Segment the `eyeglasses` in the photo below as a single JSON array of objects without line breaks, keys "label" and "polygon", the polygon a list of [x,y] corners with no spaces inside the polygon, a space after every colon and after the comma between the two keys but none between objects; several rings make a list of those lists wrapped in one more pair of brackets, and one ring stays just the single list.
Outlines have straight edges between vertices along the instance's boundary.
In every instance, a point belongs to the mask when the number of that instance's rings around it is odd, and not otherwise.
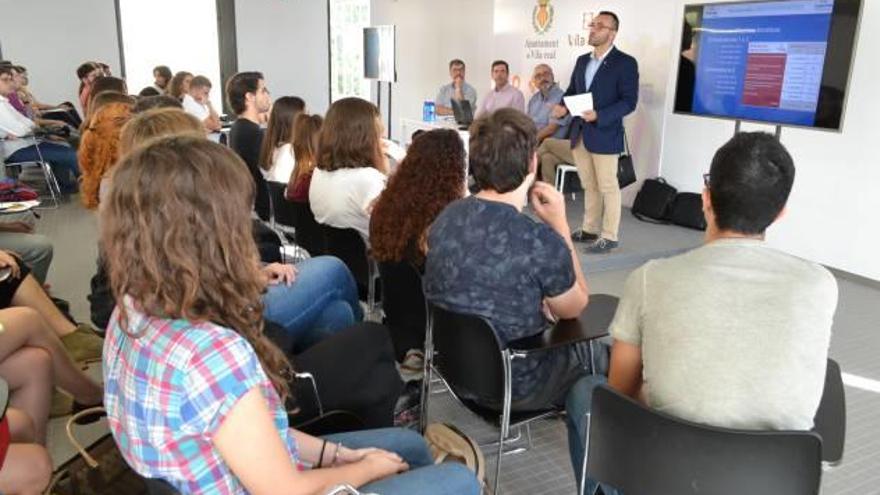
[{"label": "eyeglasses", "polygon": [[710,174],[708,173],[706,173],[702,175],[704,183],[704,185],[708,188],[710,184]]}]

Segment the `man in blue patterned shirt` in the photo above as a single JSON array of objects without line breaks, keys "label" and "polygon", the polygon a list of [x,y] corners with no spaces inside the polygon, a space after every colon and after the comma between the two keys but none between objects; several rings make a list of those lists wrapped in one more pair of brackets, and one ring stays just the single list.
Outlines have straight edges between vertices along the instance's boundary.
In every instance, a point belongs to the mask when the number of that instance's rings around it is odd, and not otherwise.
[{"label": "man in blue patterned shirt", "polygon": [[[471,128],[469,164],[480,190],[477,194],[452,203],[439,215],[429,231],[425,278],[425,296],[434,304],[453,311],[481,316],[491,322],[503,347],[515,340],[543,332],[549,319],[578,317],[588,302],[588,288],[570,237],[563,196],[547,183],[534,182],[537,166],[535,125],[530,118],[518,110],[502,109],[478,118]],[[590,371],[582,347],[568,347],[545,352],[539,356],[513,361],[513,410],[541,409],[551,404],[561,404],[572,383]],[[522,213],[526,200],[530,202],[540,222]],[[489,407],[501,407],[478,397],[467,397]]]}]

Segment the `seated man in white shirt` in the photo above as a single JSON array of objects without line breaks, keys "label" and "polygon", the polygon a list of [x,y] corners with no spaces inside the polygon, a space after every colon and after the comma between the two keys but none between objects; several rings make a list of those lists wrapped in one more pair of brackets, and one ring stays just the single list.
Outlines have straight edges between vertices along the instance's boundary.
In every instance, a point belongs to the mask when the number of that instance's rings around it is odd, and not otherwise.
[{"label": "seated man in white shirt", "polygon": [[31,120],[19,113],[10,103],[7,96],[15,91],[14,79],[14,72],[11,66],[0,66],[0,158],[8,163],[32,162],[41,159],[46,160],[51,165],[62,192],[71,193],[76,191],[76,179],[79,175],[79,171],[76,151],[64,144],[48,142],[37,143],[32,136],[38,126]]},{"label": "seated man in white shirt", "polygon": [[[796,174],[791,156],[772,135],[764,133],[739,133],[716,152],[708,174],[704,175],[703,208],[708,226],[704,245],[682,255],[650,261],[630,274],[609,332],[614,339],[607,383],[613,388],[662,412],[688,420],[720,427],[756,430],[809,430],[823,394],[830,333],[838,295],[836,280],[825,267],[770,248],[764,241],[765,230],[782,216]],[[567,400],[570,451],[576,476],[580,477],[584,451],[585,413],[590,410],[592,391],[604,379],[592,374],[575,385]],[[586,493],[592,493],[592,483],[589,479]],[[607,495],[617,492],[602,486]]]},{"label": "seated man in white shirt", "polygon": [[218,132],[222,129],[219,115],[214,109],[209,98],[209,94],[212,87],[210,80],[204,76],[199,75],[192,78],[188,93],[184,94],[182,102],[184,111],[193,115],[203,123],[207,131],[212,132]]}]

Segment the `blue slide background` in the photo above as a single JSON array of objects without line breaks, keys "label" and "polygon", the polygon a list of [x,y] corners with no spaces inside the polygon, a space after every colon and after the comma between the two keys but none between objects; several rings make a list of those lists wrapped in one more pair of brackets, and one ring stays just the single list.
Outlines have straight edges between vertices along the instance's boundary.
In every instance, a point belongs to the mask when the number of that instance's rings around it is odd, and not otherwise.
[{"label": "blue slide background", "polygon": [[[785,110],[744,106],[740,104],[746,69],[748,43],[752,41],[777,42],[827,42],[831,18],[829,14],[770,16],[704,18],[702,27],[708,29],[747,29],[778,28],[778,32],[722,34],[703,31],[700,35],[693,106],[693,113],[809,126],[814,124],[815,112]],[[735,95],[717,94],[713,83],[719,70],[729,71],[733,69],[737,83]],[[731,67],[727,61],[720,60],[721,49],[729,50],[731,43],[740,54],[739,62]],[[735,38],[735,42],[711,43],[713,37]]]}]

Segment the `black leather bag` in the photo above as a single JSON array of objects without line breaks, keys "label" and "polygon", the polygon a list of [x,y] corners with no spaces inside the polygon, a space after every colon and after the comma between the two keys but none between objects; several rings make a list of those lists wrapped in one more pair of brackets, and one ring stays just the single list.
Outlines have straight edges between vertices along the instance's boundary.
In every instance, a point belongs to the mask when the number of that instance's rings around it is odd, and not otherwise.
[{"label": "black leather bag", "polygon": [[634,165],[625,130],[624,131],[624,142],[625,146],[624,153],[619,156],[618,161],[618,165],[617,176],[620,190],[632,184],[637,180],[634,168]]},{"label": "black leather bag", "polygon": [[668,219],[670,208],[678,191],[666,182],[661,176],[657,178],[645,180],[633,203],[631,211],[634,216],[639,219],[647,222],[658,223],[669,223]]},{"label": "black leather bag", "polygon": [[681,226],[698,230],[706,230],[706,222],[702,207],[702,197],[699,193],[686,192],[677,194],[670,208],[669,219],[672,223]]}]

